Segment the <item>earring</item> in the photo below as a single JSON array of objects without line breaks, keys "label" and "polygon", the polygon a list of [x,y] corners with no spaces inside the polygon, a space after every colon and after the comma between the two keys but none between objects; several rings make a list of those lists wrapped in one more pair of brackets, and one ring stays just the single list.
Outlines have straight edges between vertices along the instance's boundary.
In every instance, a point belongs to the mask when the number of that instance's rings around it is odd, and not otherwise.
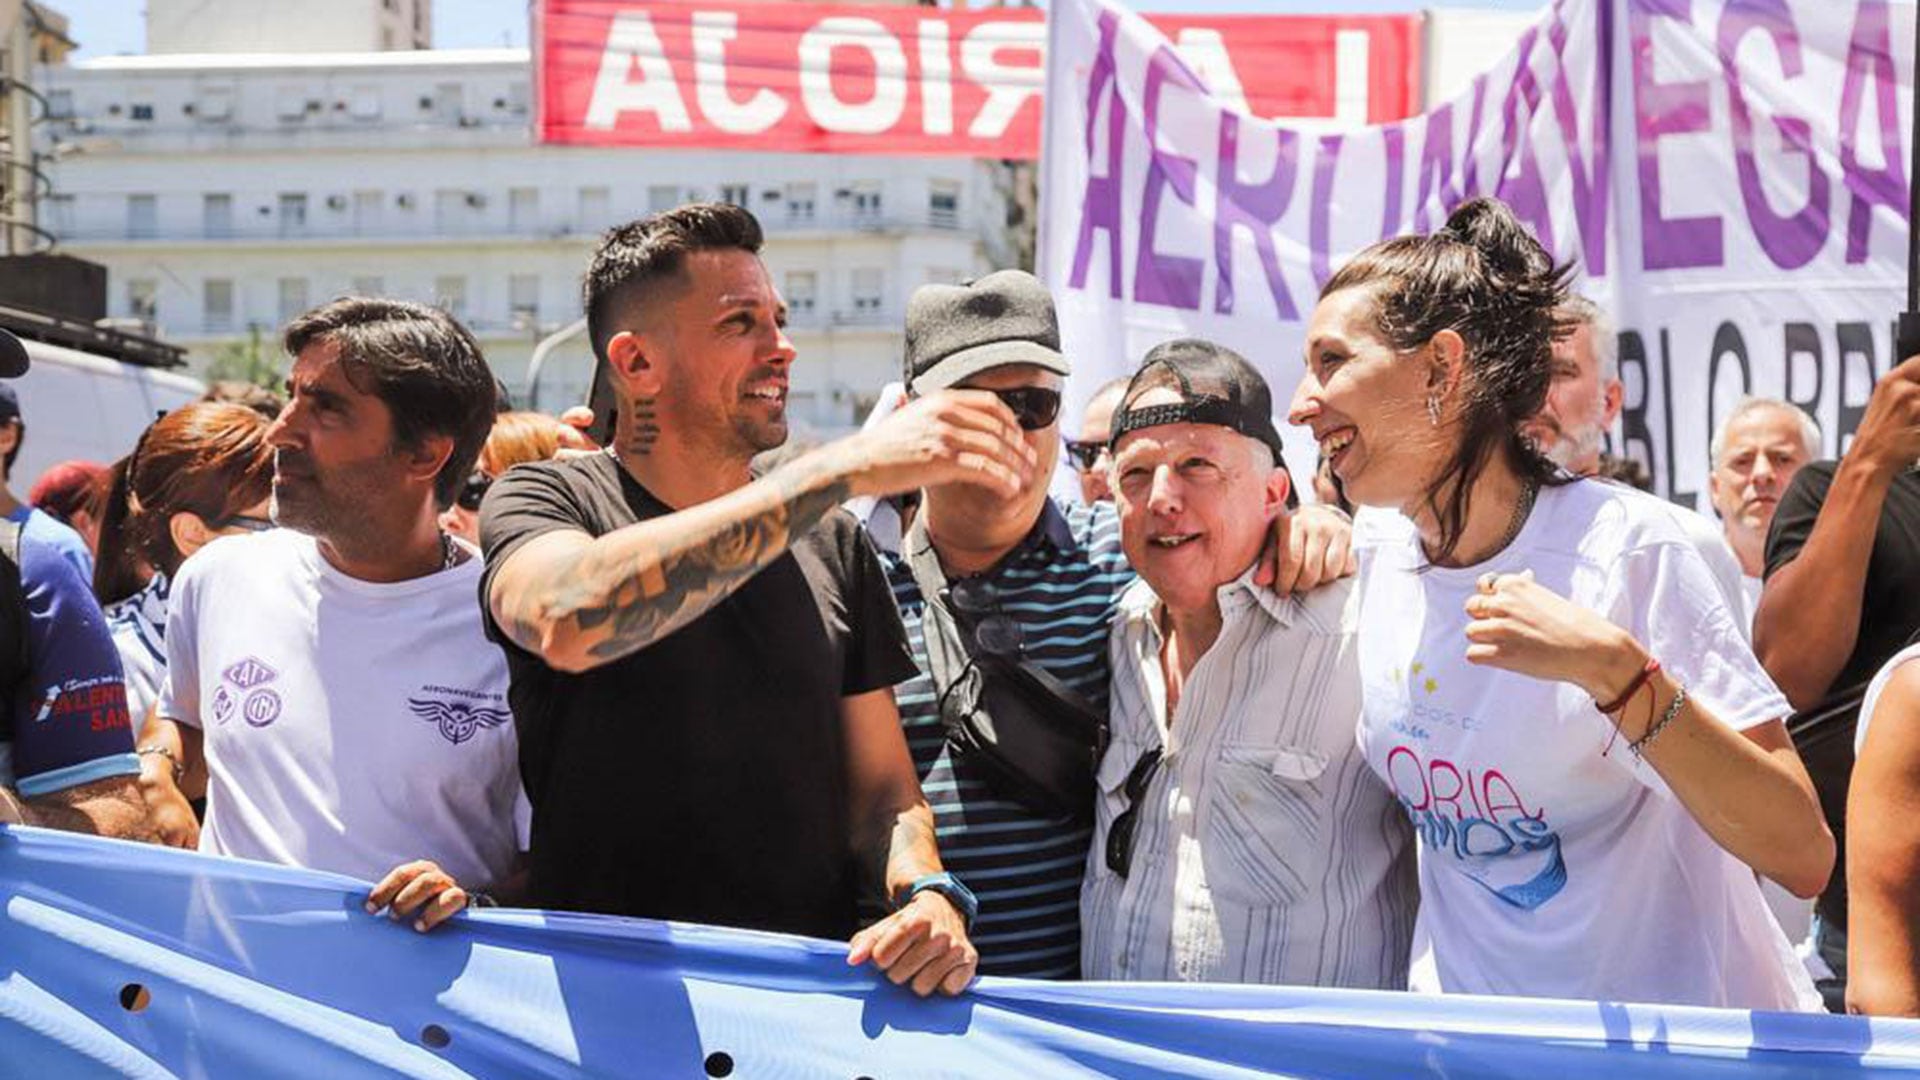
[{"label": "earring", "polygon": [[1438,428],[1440,422],[1440,403],[1438,395],[1430,395],[1425,402],[1431,425]]}]

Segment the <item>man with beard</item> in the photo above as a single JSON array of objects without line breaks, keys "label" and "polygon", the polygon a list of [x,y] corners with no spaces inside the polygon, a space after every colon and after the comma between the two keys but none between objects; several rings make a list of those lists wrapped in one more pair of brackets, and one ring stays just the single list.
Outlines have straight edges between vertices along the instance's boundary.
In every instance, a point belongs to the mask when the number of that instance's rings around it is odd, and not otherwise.
[{"label": "man with beard", "polygon": [[205,827],[170,841],[209,852],[384,880],[368,902],[426,929],[465,907],[473,890],[500,887],[514,874],[525,817],[503,656],[485,639],[477,606],[481,560],[438,528],[438,513],[465,480],[493,422],[494,382],[472,336],[443,311],[405,302],[350,297],[307,312],[285,328],[290,400],[266,434],[276,453],[271,514],[279,529],[215,540],[187,563],[174,583],[165,639],[169,658],[152,742],[174,761],[173,784],[148,788],[149,799],[206,795]]},{"label": "man with beard", "polygon": [[[1623,406],[1623,385],[1619,374],[1616,333],[1605,313],[1589,299],[1575,294],[1558,313],[1571,329],[1554,344],[1554,373],[1545,408],[1526,428],[1545,456],[1576,477],[1600,474],[1607,437]],[[1716,525],[1702,514],[1673,505],[1673,518],[1705,560],[1730,610],[1738,613],[1750,611],[1739,568]]]},{"label": "man with beard", "polygon": [[[885,581],[867,538],[839,505],[853,495],[892,495],[929,483],[956,483],[1008,494],[1030,481],[1037,463],[1007,405],[990,392],[940,394],[906,406],[865,432],[801,455],[754,479],[750,461],[787,440],[786,399],[794,350],[784,331],[786,311],[759,256],[762,233],[752,214],[731,205],[693,204],[617,228],[605,235],[585,278],[588,335],[621,409],[614,444],[605,454],[519,466],[492,487],[480,512],[492,633],[507,646],[524,773],[533,807],[530,890],[539,906],[852,938],[848,962],[873,964],[917,993],[960,992],[973,977],[972,894],[940,864],[932,821],[900,729],[891,688],[914,672]],[[855,934],[861,893],[894,911]]]}]

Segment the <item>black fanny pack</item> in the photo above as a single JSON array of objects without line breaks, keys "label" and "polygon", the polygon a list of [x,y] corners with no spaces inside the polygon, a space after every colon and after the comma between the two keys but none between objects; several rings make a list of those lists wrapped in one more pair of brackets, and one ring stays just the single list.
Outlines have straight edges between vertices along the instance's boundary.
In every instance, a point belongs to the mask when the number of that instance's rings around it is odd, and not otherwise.
[{"label": "black fanny pack", "polygon": [[995,792],[1038,812],[1084,824],[1092,820],[1095,797],[1095,770],[1107,736],[1106,712],[1023,654],[1020,625],[999,609],[991,581],[976,577],[949,586],[921,522],[916,521],[902,542],[923,599],[923,636],[946,739],[955,752],[979,766]]}]

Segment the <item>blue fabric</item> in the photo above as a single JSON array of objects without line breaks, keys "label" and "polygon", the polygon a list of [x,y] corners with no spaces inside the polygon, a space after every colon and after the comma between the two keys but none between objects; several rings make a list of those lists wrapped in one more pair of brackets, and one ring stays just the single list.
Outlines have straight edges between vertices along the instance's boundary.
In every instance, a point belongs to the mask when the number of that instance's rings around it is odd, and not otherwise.
[{"label": "blue fabric", "polygon": [[[1848,1017],[1280,988],[1045,983],[986,978],[961,998],[923,1001],[844,961],[844,944],[599,916],[483,910],[426,936],[361,909],[366,885],[330,875],[17,827],[0,832],[0,1073],[10,1076],[408,1076],[441,1077],[702,1076],[725,1053],[735,1076],[1200,1077],[1609,1077],[1883,1075],[1920,1073],[1920,1023]],[[146,990],[144,1009],[122,1008],[132,986]]]},{"label": "blue fabric", "polygon": [[7,515],[8,519],[22,527],[22,542],[36,544],[52,549],[77,570],[82,580],[91,583],[94,571],[94,558],[84,539],[72,528],[46,512],[22,503],[11,513]]},{"label": "blue fabric", "polygon": [[0,780],[31,797],[113,775],[138,775],[133,731],[118,652],[89,582],[49,536],[52,529],[72,535],[71,531],[36,510],[21,529],[20,570],[27,607],[27,652],[32,676],[22,685],[3,690],[11,714],[11,764]]}]

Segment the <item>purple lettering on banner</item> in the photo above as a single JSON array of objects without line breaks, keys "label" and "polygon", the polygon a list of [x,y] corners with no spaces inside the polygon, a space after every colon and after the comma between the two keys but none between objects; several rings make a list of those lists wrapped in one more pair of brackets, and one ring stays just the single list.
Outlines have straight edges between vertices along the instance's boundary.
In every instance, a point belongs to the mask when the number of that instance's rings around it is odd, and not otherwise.
[{"label": "purple lettering on banner", "polygon": [[1539,81],[1531,65],[1531,45],[1530,41],[1526,56],[1516,72],[1514,84],[1506,99],[1503,114],[1508,151],[1495,195],[1507,203],[1521,221],[1529,225],[1539,243],[1549,252],[1556,252],[1551,208],[1535,149],[1536,143],[1530,132],[1543,97]]},{"label": "purple lettering on banner", "polygon": [[1241,226],[1251,233],[1278,316],[1290,321],[1300,318],[1283,277],[1274,242],[1274,230],[1288,208],[1299,165],[1299,133],[1283,128],[1272,128],[1275,144],[1273,171],[1265,181],[1256,183],[1243,182],[1238,171],[1240,118],[1232,112],[1221,113],[1214,225],[1214,253],[1217,278],[1214,311],[1219,314],[1232,314],[1235,302],[1232,262],[1234,229]]},{"label": "purple lettering on banner", "polygon": [[[1085,144],[1089,169],[1074,260],[1069,283],[1076,291],[1085,288],[1096,231],[1103,230],[1107,233],[1111,299],[1120,299],[1122,286],[1121,208],[1126,116],[1125,104],[1117,90],[1114,51],[1119,18],[1108,10],[1099,15],[1100,43],[1089,77]],[[1103,98],[1108,108],[1106,174],[1095,175],[1092,168],[1096,141],[1096,128]]]},{"label": "purple lettering on banner", "polygon": [[1144,135],[1149,157],[1142,203],[1132,297],[1137,301],[1195,311],[1200,305],[1205,261],[1199,258],[1158,254],[1154,247],[1162,195],[1171,187],[1175,197],[1190,206],[1195,202],[1198,166],[1194,160],[1163,150],[1159,144],[1161,91],[1168,82],[1204,98],[1206,90],[1170,47],[1157,47],[1148,64],[1144,89]]},{"label": "purple lettering on banner", "polygon": [[[1888,8],[1884,0],[1860,0],[1848,49],[1839,116],[1840,159],[1843,183],[1851,195],[1847,229],[1846,263],[1857,264],[1867,260],[1874,205],[1888,207],[1903,220],[1907,213],[1905,159],[1896,98],[1898,77],[1891,49]],[[1868,170],[1860,164],[1858,131],[1865,82],[1870,79],[1874,85],[1881,146],[1885,163],[1880,169]]]},{"label": "purple lettering on banner", "polygon": [[1776,267],[1793,270],[1810,262],[1824,245],[1829,225],[1830,184],[1811,146],[1811,129],[1804,117],[1774,117],[1774,123],[1785,147],[1798,151],[1807,162],[1807,202],[1799,211],[1782,217],[1769,204],[1754,153],[1753,125],[1735,58],[1741,40],[1749,31],[1764,31],[1774,39],[1779,55],[1782,75],[1789,80],[1803,73],[1800,43],[1785,0],[1749,0],[1726,8],[1719,27],[1717,49],[1727,83],[1736,168],[1742,197],[1758,243]]},{"label": "purple lettering on banner", "polygon": [[1334,177],[1344,138],[1341,134],[1328,134],[1319,139],[1314,165],[1312,199],[1309,209],[1309,233],[1310,263],[1317,293],[1330,278],[1331,223]]},{"label": "purple lettering on banner", "polygon": [[1711,124],[1709,83],[1704,80],[1668,83],[1655,82],[1652,28],[1655,17],[1690,20],[1689,0],[1636,0],[1628,5],[1635,107],[1643,269],[1656,270],[1724,265],[1722,220],[1714,214],[1670,219],[1662,215],[1658,142],[1663,136],[1707,131]]},{"label": "purple lettering on banner", "polygon": [[1415,196],[1414,230],[1423,234],[1430,231],[1430,198],[1436,195],[1440,211],[1439,217],[1443,219],[1457,201],[1450,198],[1448,186],[1453,170],[1453,109],[1451,103],[1442,105],[1427,113]]},{"label": "purple lettering on banner", "polygon": [[1574,218],[1580,241],[1580,258],[1587,277],[1604,277],[1608,271],[1606,234],[1610,199],[1609,161],[1607,140],[1611,127],[1611,59],[1613,55],[1613,4],[1603,2],[1594,4],[1597,48],[1594,78],[1594,137],[1591,144],[1583,143],[1565,59],[1569,33],[1556,5],[1549,33],[1549,42],[1559,62],[1551,85],[1553,109],[1565,145],[1574,192]]},{"label": "purple lettering on banner", "polygon": [[1404,219],[1402,204],[1406,127],[1396,123],[1381,128],[1385,184],[1380,235],[1383,240],[1401,233]]}]

